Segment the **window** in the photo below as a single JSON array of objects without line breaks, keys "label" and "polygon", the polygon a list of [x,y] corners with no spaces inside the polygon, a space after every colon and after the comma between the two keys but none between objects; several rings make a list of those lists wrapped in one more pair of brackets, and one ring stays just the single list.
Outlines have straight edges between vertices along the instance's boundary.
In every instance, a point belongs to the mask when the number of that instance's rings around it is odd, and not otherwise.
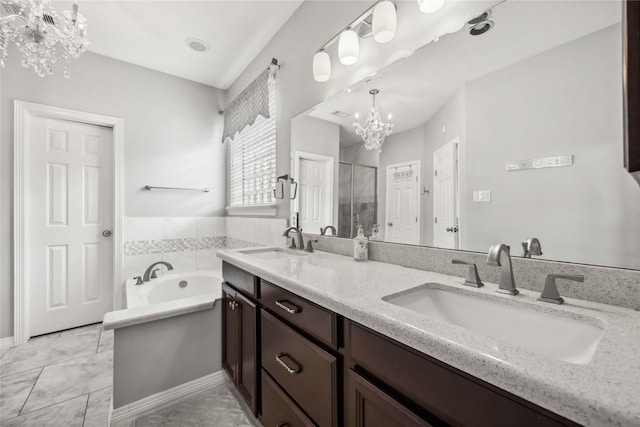
[{"label": "window", "polygon": [[253,124],[247,127],[237,134],[230,144],[230,207],[236,207],[270,205],[275,203],[274,191],[276,184],[276,106],[275,79],[271,79],[268,85],[269,93],[269,108],[270,118],[266,119],[260,114]]}]

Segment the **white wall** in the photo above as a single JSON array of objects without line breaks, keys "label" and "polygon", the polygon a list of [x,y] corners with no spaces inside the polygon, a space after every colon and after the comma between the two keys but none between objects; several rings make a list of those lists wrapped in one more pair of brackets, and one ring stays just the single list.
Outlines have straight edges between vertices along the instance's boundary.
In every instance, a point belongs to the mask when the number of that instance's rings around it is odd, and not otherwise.
[{"label": "white wall", "polygon": [[[224,215],[225,191],[225,159],[223,147],[220,143],[222,117],[217,114],[223,103],[223,92],[217,89],[88,52],[72,65],[72,79],[66,80],[59,69],[54,76],[40,78],[33,71],[21,68],[19,54],[13,49],[1,76],[1,139],[0,232],[1,259],[0,264],[0,337],[12,336],[13,330],[12,222],[13,196],[13,100],[21,100],[124,118],[124,216],[199,216]],[[143,185],[199,187],[211,187],[211,193],[142,192]]]},{"label": "white wall", "polygon": [[378,167],[380,160],[380,152],[376,150],[367,150],[362,142],[357,144],[345,147],[341,147],[340,152],[340,161],[348,163],[364,165]]},{"label": "white wall", "polygon": [[[467,203],[463,247],[472,250],[486,251],[491,243],[505,242],[514,246],[513,252],[519,255],[521,239],[533,236],[540,238],[545,258],[593,264],[640,268],[640,188],[623,168],[622,131],[621,30],[618,24],[510,66],[467,84],[466,131],[467,187],[462,195],[465,200],[472,201],[472,190],[492,190],[492,203]],[[574,166],[506,172],[505,161],[543,157],[574,154]]]}]

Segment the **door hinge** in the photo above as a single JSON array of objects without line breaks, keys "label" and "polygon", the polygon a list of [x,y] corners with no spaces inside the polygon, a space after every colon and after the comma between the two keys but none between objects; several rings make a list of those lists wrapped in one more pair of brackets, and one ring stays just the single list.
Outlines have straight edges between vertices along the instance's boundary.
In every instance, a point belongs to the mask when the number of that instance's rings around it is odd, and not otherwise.
[{"label": "door hinge", "polygon": [[416,217],[416,222],[418,222],[418,217]]},{"label": "door hinge", "polygon": [[434,218],[434,223],[437,224],[437,217]]},{"label": "door hinge", "polygon": [[434,171],[435,175],[436,177],[438,173],[438,171],[437,170]]}]

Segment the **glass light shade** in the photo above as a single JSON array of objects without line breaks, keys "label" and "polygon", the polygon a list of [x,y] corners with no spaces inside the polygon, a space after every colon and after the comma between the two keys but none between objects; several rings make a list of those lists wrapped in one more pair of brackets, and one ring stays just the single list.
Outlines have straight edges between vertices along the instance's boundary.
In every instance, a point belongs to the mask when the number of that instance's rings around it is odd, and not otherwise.
[{"label": "glass light shade", "polygon": [[390,1],[382,1],[375,6],[373,14],[372,23],[373,37],[376,42],[381,43],[386,43],[392,40],[395,35],[397,24],[397,17],[395,5]]},{"label": "glass light shade", "polygon": [[436,12],[442,8],[444,4],[445,0],[418,0],[419,7],[422,13],[432,13]]},{"label": "glass light shade", "polygon": [[338,49],[340,62],[344,65],[352,65],[356,63],[358,59],[359,51],[359,41],[357,33],[354,31],[349,29],[342,32],[339,39],[339,44]]},{"label": "glass light shade", "polygon": [[313,71],[314,79],[318,82],[325,82],[329,80],[331,76],[331,61],[329,56],[327,52],[323,50],[318,52],[314,55],[313,62]]}]

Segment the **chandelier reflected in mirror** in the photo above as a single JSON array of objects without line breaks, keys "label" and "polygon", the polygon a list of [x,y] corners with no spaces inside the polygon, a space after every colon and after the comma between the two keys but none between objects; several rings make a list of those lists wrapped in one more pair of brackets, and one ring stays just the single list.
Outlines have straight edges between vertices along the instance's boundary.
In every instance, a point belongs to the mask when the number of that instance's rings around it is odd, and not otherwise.
[{"label": "chandelier reflected in mirror", "polygon": [[372,106],[369,112],[365,124],[361,125],[358,120],[359,116],[355,114],[356,120],[353,124],[356,133],[361,136],[364,141],[365,148],[368,150],[376,150],[381,151],[381,147],[384,142],[384,139],[392,133],[393,125],[391,122],[391,113],[388,116],[389,123],[384,123],[381,118],[375,102],[376,95],[380,93],[378,89],[373,89],[369,92],[373,98]]},{"label": "chandelier reflected in mirror", "polygon": [[85,18],[78,13],[77,1],[73,3],[72,10],[66,10],[59,14],[53,7],[51,0],[2,0],[0,10],[0,63],[4,68],[8,55],[9,43],[14,43],[22,55],[21,65],[26,68],[31,67],[41,77],[53,74],[53,66],[60,58],[65,61],[64,77],[70,77],[70,64],[73,59],[77,59],[85,51],[89,44],[86,35],[87,26]]}]

